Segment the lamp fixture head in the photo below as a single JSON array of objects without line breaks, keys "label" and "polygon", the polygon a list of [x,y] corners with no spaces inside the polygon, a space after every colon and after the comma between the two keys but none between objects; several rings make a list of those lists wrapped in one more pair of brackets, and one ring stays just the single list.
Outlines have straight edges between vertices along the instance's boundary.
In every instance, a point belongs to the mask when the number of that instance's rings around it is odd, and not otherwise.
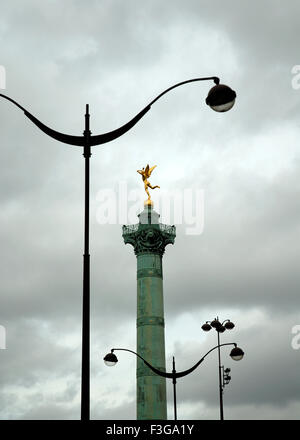
[{"label": "lamp fixture head", "polygon": [[111,366],[115,366],[118,361],[117,357],[116,356],[112,351],[111,353],[109,353],[103,358],[105,365],[111,367]]},{"label": "lamp fixture head", "polygon": [[212,320],[210,324],[211,326],[212,327],[216,329],[218,329],[222,325],[218,319],[219,318],[213,320],[213,322]]},{"label": "lamp fixture head", "polygon": [[217,84],[211,88],[206,99],[206,104],[210,106],[214,111],[221,112],[225,112],[231,109],[235,102],[236,96],[236,92],[226,85],[222,84]]},{"label": "lamp fixture head", "polygon": [[230,356],[233,360],[237,361],[241,360],[244,356],[244,353],[242,349],[236,346],[231,350]]},{"label": "lamp fixture head", "polygon": [[226,328],[222,325],[221,325],[217,327],[216,326],[216,331],[220,333],[221,333],[225,332]]},{"label": "lamp fixture head", "polygon": [[204,324],[203,324],[201,328],[203,329],[201,330],[208,332],[206,331],[210,331],[212,327],[211,326],[210,324],[206,323]]},{"label": "lamp fixture head", "polygon": [[230,321],[227,321],[224,326],[225,326],[226,329],[229,330],[233,329],[235,326],[235,324]]}]

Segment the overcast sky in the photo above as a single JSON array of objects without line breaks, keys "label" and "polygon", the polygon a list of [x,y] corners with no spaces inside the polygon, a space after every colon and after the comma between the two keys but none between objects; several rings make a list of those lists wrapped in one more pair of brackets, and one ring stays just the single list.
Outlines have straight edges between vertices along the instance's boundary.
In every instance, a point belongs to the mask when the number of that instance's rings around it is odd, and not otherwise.
[{"label": "overcast sky", "polygon": [[[300,419],[299,351],[296,326],[300,325],[299,272],[300,200],[300,93],[296,76],[299,60],[299,2],[291,0],[284,5],[280,0],[249,1],[153,0],[89,0],[1,1],[0,32],[1,93],[9,95],[48,126],[65,133],[81,135],[84,128],[85,104],[90,104],[92,134],[104,133],[125,124],[163,90],[180,81],[203,76],[217,76],[237,92],[236,102],[230,113],[214,113],[204,102],[212,82],[187,84],[162,97],[136,126],[122,137],[103,146],[93,147],[91,162],[91,419],[135,419],[135,357],[128,353],[120,353],[117,367],[105,368],[102,358],[113,347],[136,348],[136,259],[132,247],[123,245],[122,223],[136,223],[145,198],[140,177],[135,171],[148,164],[157,165],[150,182],[162,186],[151,194],[162,223],[177,224],[176,245],[167,247],[163,260],[167,370],[174,355],[178,371],[190,367],[217,342],[215,332],[203,333],[201,324],[218,316],[220,320],[231,319],[237,326],[221,336],[222,342],[236,342],[245,350],[245,357],[239,364],[229,358],[230,347],[222,350],[222,363],[231,369],[232,380],[223,393],[225,419]],[[1,286],[0,419],[80,419],[82,262],[83,244],[83,183],[84,163],[80,147],[67,146],[48,137],[29,121],[19,109],[4,99],[0,100],[1,183],[0,188]],[[219,419],[217,353],[212,353],[196,371],[177,382],[178,419]],[[172,384],[168,383],[168,418],[173,419]],[[181,221],[165,208],[170,200],[183,217]],[[105,211],[110,218],[110,224],[100,215]],[[187,215],[187,204],[196,216]],[[193,198],[183,207],[189,193]],[[111,204],[106,212],[107,194]]]}]

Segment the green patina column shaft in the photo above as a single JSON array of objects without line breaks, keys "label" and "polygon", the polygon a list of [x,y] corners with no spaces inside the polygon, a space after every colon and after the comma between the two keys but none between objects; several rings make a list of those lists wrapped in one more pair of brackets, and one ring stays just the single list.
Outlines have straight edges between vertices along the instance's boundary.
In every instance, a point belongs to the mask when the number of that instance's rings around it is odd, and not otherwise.
[{"label": "green patina column shaft", "polygon": [[[162,262],[162,257],[167,244],[174,244],[176,232],[174,226],[159,224],[159,214],[154,211],[152,205],[146,205],[142,213],[138,214],[139,224],[123,226],[123,234],[124,242],[133,245],[137,260],[137,353],[155,367],[165,372],[165,346],[164,323],[163,281]],[[154,373],[145,365],[143,361],[137,358],[137,420],[167,420],[166,379]]]}]

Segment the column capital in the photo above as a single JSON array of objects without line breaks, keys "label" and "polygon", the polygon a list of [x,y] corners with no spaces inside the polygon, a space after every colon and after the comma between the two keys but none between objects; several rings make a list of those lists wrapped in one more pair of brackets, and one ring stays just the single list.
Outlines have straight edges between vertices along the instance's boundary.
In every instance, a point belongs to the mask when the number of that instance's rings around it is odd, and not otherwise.
[{"label": "column capital", "polygon": [[157,254],[162,256],[164,253],[166,245],[174,243],[176,235],[176,227],[173,225],[166,225],[158,222],[159,214],[155,212],[151,206],[145,206],[144,211],[139,214],[139,223],[134,225],[123,225],[122,234],[125,244],[130,244],[134,247],[134,251],[137,256],[143,254]]}]

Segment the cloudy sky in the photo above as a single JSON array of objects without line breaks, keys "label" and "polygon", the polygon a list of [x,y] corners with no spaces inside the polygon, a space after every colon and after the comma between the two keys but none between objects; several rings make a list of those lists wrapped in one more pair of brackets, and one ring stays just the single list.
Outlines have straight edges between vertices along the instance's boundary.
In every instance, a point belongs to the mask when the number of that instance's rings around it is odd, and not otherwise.
[{"label": "cloudy sky", "polygon": [[[218,76],[238,94],[232,111],[220,115],[204,104],[211,82],[188,84],[165,95],[132,130],[114,142],[93,148],[91,163],[91,419],[135,419],[135,356],[120,352],[118,365],[112,369],[104,366],[102,358],[112,347],[136,348],[136,260],[132,247],[123,245],[121,224],[135,222],[143,204],[142,182],[135,170],[144,166],[158,164],[150,182],[162,186],[152,194],[163,223],[177,224],[176,245],[167,247],[164,257],[164,285],[167,370],[174,355],[178,371],[190,367],[217,342],[215,332],[203,333],[201,325],[217,316],[222,320],[231,319],[237,326],[222,335],[222,342],[237,342],[247,354],[239,364],[231,360],[227,346],[222,351],[223,364],[232,369],[232,379],[224,394],[225,419],[298,419],[300,414],[299,352],[300,310],[299,288],[300,184],[300,82],[297,77],[299,58],[299,2],[290,0],[286,6],[278,0],[253,1],[149,0],[89,0],[1,1],[0,24],[1,93],[7,94],[53,129],[80,136],[84,128],[85,104],[90,104],[92,134],[104,133],[125,124],[163,90],[180,81],[203,76]],[[30,122],[18,108],[2,98],[0,102],[1,170],[0,177],[1,297],[0,419],[80,419],[81,325],[84,163],[80,147],[68,146],[51,139]],[[217,354],[213,352],[195,372],[177,382],[178,415],[179,419],[217,419],[219,415]],[[169,418],[173,419],[172,390],[168,383]],[[192,194],[189,204],[195,215],[187,214],[184,199]],[[109,210],[104,209],[109,194]],[[165,209],[170,201],[174,210]]]}]

